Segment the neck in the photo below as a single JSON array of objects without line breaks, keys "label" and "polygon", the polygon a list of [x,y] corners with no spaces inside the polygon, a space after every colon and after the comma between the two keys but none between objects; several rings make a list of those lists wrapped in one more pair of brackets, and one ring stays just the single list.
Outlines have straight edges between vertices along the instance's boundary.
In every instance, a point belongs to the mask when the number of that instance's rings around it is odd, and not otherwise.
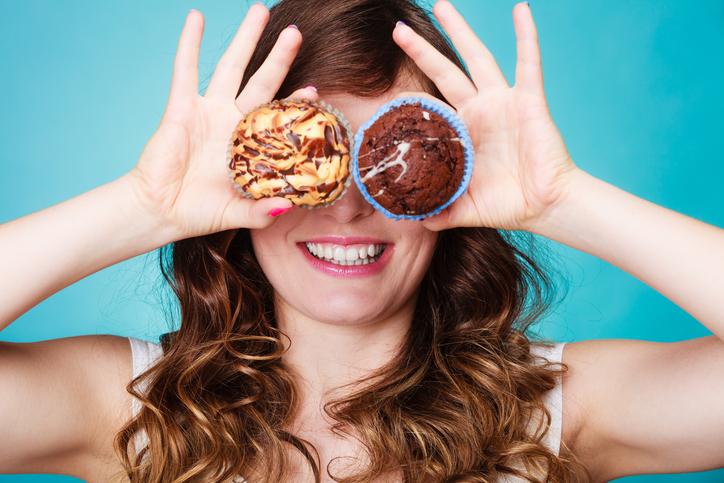
[{"label": "neck", "polygon": [[[375,373],[393,360],[401,348],[411,324],[416,297],[411,297],[411,301],[390,315],[379,320],[365,323],[318,321],[294,310],[277,296],[276,311],[277,324],[280,330],[289,337],[290,343],[283,360],[299,377],[297,386],[300,399],[295,421],[289,429],[295,434],[314,445],[320,458],[321,468],[325,468],[340,455],[353,455],[361,461],[365,461],[365,455],[357,441],[330,430],[335,422],[324,410],[325,403],[342,397],[360,388],[356,383]],[[346,468],[334,468],[335,472],[344,472]],[[299,465],[303,472],[307,465]]]},{"label": "neck", "polygon": [[402,345],[411,324],[415,301],[415,296],[409,303],[401,307],[394,313],[378,321],[363,323],[331,323],[314,320],[286,306],[282,300],[277,302],[277,319],[280,330],[289,337],[291,342],[284,357],[285,362],[300,376],[300,389],[308,396],[316,395],[313,399],[321,400],[322,396],[328,392],[359,381],[381,369],[396,356]]}]

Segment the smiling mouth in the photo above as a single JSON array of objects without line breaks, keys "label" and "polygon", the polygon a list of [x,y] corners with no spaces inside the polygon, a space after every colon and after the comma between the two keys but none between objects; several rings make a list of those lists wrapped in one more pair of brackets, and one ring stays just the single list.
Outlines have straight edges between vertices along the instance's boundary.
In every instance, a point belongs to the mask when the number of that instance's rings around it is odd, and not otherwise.
[{"label": "smiling mouth", "polygon": [[387,244],[369,244],[339,245],[327,243],[314,243],[306,242],[304,245],[310,254],[319,260],[342,266],[353,266],[366,265],[378,261],[384,252]]}]

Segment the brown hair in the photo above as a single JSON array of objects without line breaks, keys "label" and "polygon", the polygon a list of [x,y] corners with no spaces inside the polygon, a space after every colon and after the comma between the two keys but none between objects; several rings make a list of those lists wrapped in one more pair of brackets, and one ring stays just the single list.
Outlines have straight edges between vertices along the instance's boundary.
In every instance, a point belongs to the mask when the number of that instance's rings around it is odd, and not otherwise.
[{"label": "brown hair", "polygon": [[[542,442],[551,418],[541,396],[554,387],[561,370],[531,356],[527,329],[548,308],[556,287],[528,254],[531,248],[523,235],[505,234],[492,229],[457,228],[440,233],[431,264],[423,280],[407,342],[394,360],[352,394],[327,404],[325,410],[336,421],[334,431],[359,440],[367,454],[357,474],[331,475],[337,482],[369,482],[389,471],[401,472],[405,481],[493,482],[499,474],[519,475],[528,481],[571,481],[570,462],[553,454]],[[179,300],[181,326],[169,343],[163,359],[129,385],[129,392],[144,403],[141,412],[117,436],[116,447],[131,482],[231,481],[239,474],[255,482],[277,482],[289,477],[290,447],[302,453],[320,482],[318,459],[312,446],[287,431],[295,417],[298,399],[294,376],[283,362],[284,336],[276,329],[273,291],[254,255],[249,230],[236,230],[177,242],[160,256],[163,271]],[[283,0],[272,9],[271,18],[244,77],[243,87],[268,54],[280,30],[295,23],[304,35],[303,45],[277,97],[285,97],[298,88],[311,84],[323,89],[372,96],[387,92],[403,74],[419,80],[428,92],[440,97],[440,93],[392,41],[392,31],[398,19],[405,22],[463,68],[454,51],[421,8],[407,0]],[[147,433],[150,443],[133,454],[129,445],[138,431]]]},{"label": "brown hair", "polygon": [[404,21],[430,43],[464,70],[464,66],[449,43],[432,22],[425,10],[409,0],[373,1],[355,0],[321,1],[307,0],[295,1],[284,0],[274,6],[260,42],[247,67],[239,92],[265,60],[279,33],[290,24],[295,24],[303,35],[303,42],[291,67],[277,94],[277,98],[288,97],[294,90],[310,85],[326,91],[353,92],[357,95],[370,97],[387,92],[401,76],[406,75],[420,82],[424,91],[442,99],[442,95],[435,85],[397,45],[393,40],[392,33],[398,20]]}]

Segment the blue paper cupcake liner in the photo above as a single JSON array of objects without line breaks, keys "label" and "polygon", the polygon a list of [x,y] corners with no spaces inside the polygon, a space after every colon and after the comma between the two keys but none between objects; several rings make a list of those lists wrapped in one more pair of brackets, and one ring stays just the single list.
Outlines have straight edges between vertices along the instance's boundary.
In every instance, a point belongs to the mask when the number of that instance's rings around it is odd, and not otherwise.
[{"label": "blue paper cupcake liner", "polygon": [[[421,220],[435,215],[447,207],[465,193],[471,179],[474,163],[474,151],[467,127],[453,110],[442,104],[423,97],[407,97],[394,100],[380,107],[372,117],[362,125],[355,135],[353,153],[350,170],[360,191],[368,202],[390,219],[401,220]],[[379,204],[368,192],[361,180],[358,157],[365,131],[369,128],[384,114],[404,104],[416,104],[419,103],[421,108],[437,113],[445,119],[456,132],[463,144],[465,155],[465,167],[462,179],[459,187],[449,200],[437,209],[429,213],[412,215],[399,215],[392,213]]]}]

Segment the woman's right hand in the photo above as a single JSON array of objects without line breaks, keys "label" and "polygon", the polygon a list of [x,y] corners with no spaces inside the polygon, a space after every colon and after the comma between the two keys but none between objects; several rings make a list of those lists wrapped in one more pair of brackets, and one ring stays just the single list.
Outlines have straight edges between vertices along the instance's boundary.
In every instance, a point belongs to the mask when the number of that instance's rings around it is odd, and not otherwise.
[{"label": "woman's right hand", "polygon": [[[166,230],[174,240],[242,227],[261,228],[268,226],[276,219],[271,215],[291,206],[291,202],[280,197],[256,201],[243,198],[234,189],[228,176],[225,159],[232,132],[243,114],[260,105],[270,102],[284,79],[301,43],[301,33],[291,26],[282,32],[268,57],[240,94],[236,96],[244,71],[268,19],[269,11],[259,3],[252,6],[229,47],[220,60],[204,96],[198,94],[198,61],[204,23],[203,15],[196,11],[190,11],[179,41],[168,104],[158,129],[146,145],[136,167],[129,173],[132,189],[130,195],[134,216],[140,213],[144,219]],[[294,97],[316,99],[316,91],[303,89],[293,93]]]},{"label": "woman's right hand", "polygon": [[[147,144],[135,168],[119,179],[49,208],[0,225],[0,330],[38,303],[58,291],[99,270],[181,239],[239,227],[260,228],[270,225],[275,219],[272,215],[291,205],[289,200],[275,198],[256,201],[242,198],[232,186],[226,166],[227,149],[234,128],[245,112],[272,100],[287,73],[301,42],[301,35],[295,28],[287,28],[282,32],[268,57],[237,98],[237,93],[244,71],[267,22],[269,13],[262,4],[252,6],[230,46],[220,60],[204,97],[198,94],[198,59],[203,30],[203,16],[195,11],[190,12],[180,38],[168,104],[158,129]],[[293,96],[317,100],[317,94],[311,88],[294,92]]]}]

